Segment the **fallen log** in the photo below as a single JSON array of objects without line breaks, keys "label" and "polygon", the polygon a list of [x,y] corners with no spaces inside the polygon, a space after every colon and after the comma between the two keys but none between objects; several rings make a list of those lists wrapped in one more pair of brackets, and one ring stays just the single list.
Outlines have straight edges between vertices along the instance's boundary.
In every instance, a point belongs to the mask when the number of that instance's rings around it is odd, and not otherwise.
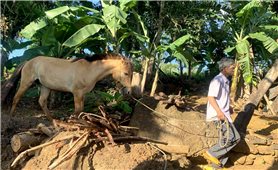
[{"label": "fallen log", "polygon": [[35,135],[35,134],[28,131],[26,132],[22,132],[14,135],[11,140],[11,146],[14,152],[20,152],[25,150],[31,147],[31,146],[35,146],[39,144],[45,139],[47,138],[47,136],[43,134]]},{"label": "fallen log", "polygon": [[272,106],[274,113],[278,114],[278,106],[277,108],[278,104],[278,95],[273,102],[271,106]]},{"label": "fallen log", "polygon": [[277,86],[270,89],[269,90],[269,99],[271,100],[277,96],[278,96],[278,84]]},{"label": "fallen log", "polygon": [[277,79],[278,75],[278,59],[276,59],[273,65],[269,71],[267,72],[266,76],[262,79],[258,85],[258,86],[257,90],[253,91],[248,100],[246,103],[247,103],[245,106],[243,111],[239,112],[234,122],[235,126],[239,132],[239,133],[243,135],[246,134],[247,127],[253,115],[255,109],[264,95],[271,86],[273,82]]},{"label": "fallen log", "polygon": [[40,123],[37,127],[39,131],[40,131],[45,134],[49,137],[53,136],[57,131],[51,129],[42,123]]}]

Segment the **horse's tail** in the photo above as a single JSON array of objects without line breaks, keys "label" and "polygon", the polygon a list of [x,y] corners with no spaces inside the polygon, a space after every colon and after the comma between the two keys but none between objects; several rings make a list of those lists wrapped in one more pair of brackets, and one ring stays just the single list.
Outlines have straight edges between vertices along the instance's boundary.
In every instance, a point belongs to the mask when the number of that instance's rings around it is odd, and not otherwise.
[{"label": "horse's tail", "polygon": [[12,76],[2,84],[1,89],[1,105],[3,106],[5,105],[9,107],[12,102],[14,96],[16,92],[17,86],[18,83],[21,77],[21,73],[22,69],[26,62],[25,62],[21,64],[15,69],[15,70]]}]

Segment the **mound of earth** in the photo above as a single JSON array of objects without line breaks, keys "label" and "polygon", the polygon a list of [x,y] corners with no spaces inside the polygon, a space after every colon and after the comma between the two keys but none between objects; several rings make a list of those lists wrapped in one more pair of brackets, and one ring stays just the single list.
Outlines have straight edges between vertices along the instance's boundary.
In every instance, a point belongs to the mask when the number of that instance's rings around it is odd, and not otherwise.
[{"label": "mound of earth", "polygon": [[[138,135],[169,143],[166,145],[157,145],[163,150],[172,154],[184,154],[194,165],[207,163],[200,154],[218,141],[218,131],[213,123],[209,123],[205,122],[205,110],[189,111],[178,109],[175,105],[169,106],[162,103],[164,102],[154,100],[153,98],[146,97],[141,100],[142,104],[138,104],[134,112],[130,125],[138,127],[140,130]],[[248,168],[254,169],[260,165],[260,169],[274,169],[278,167],[278,150],[277,146],[278,142],[277,137],[278,132],[277,125],[277,117],[268,117],[266,113],[262,114],[257,110],[256,110],[249,124],[247,134],[243,140],[229,154],[230,159],[228,166],[233,166],[232,168],[239,166],[243,169]],[[195,103],[187,103],[193,108],[204,108],[206,101],[203,97],[195,100]],[[232,117],[233,119],[238,115],[233,113]],[[142,106],[146,104],[149,106]]]},{"label": "mound of earth", "polygon": [[[139,143],[135,144],[120,144],[115,146],[109,145],[103,145],[90,143],[83,148],[78,151],[73,157],[57,166],[55,169],[107,169],[162,169],[164,166],[164,160],[162,155],[154,148],[146,144]],[[47,169],[47,167],[57,159],[69,148],[69,144],[63,144],[62,142],[63,147],[60,147],[61,143],[51,145],[44,148],[34,157],[29,160],[22,168],[27,170],[36,168],[37,169]],[[61,139],[70,135],[72,135],[72,132],[62,132],[51,140]]]},{"label": "mound of earth", "polygon": [[205,114],[201,112],[193,111],[189,111],[178,109],[175,105],[169,106],[165,104],[161,101],[157,101],[149,97],[145,97],[142,102],[147,104],[150,107],[148,108],[140,104],[136,107],[132,118],[130,124],[132,126],[138,127],[140,130],[138,135],[148,137],[157,140],[169,143],[167,146],[163,145],[159,145],[160,148],[168,152],[172,153],[176,153],[187,154],[187,156],[191,156],[198,153],[202,152],[202,150],[207,148],[213,144],[217,141],[217,131],[214,125],[210,123],[205,122]]}]

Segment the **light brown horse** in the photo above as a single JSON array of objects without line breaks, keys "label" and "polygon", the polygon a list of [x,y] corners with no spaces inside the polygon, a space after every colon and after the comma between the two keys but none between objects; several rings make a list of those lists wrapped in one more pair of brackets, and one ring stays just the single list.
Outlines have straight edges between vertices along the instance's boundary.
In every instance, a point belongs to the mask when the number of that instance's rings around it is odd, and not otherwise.
[{"label": "light brown horse", "polygon": [[21,73],[21,79],[20,86],[18,90],[13,99],[12,107],[10,113],[13,114],[15,110],[17,104],[20,99],[24,93],[32,84],[35,80],[39,80],[41,84],[41,90],[39,99],[39,103],[42,109],[48,118],[52,119],[49,111],[47,107],[47,99],[51,90],[63,91],[72,93],[74,97],[75,114],[79,114],[84,108],[84,95],[92,90],[97,82],[107,76],[112,74],[113,78],[118,81],[124,86],[130,88],[132,79],[133,69],[131,62],[119,55],[113,54],[105,54],[103,55],[95,55],[91,57],[91,61],[83,59],[80,59],[72,61],[64,59],[60,59],[51,57],[39,56],[28,61],[23,67]]}]

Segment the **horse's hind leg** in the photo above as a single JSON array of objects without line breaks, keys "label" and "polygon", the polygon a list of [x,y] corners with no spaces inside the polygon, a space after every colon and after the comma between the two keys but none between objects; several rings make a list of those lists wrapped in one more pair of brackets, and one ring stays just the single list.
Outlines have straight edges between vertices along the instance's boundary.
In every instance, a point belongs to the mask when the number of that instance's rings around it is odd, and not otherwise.
[{"label": "horse's hind leg", "polygon": [[53,119],[48,108],[47,107],[47,99],[50,93],[50,89],[44,86],[41,86],[41,90],[40,94],[39,103],[43,111],[46,115],[48,119],[52,120]]},{"label": "horse's hind leg", "polygon": [[33,80],[29,78],[29,80],[24,79],[24,77],[21,78],[20,86],[13,99],[12,108],[11,106],[10,114],[14,114],[14,113],[16,106],[18,103],[20,99],[27,89],[32,85],[33,81]]}]

